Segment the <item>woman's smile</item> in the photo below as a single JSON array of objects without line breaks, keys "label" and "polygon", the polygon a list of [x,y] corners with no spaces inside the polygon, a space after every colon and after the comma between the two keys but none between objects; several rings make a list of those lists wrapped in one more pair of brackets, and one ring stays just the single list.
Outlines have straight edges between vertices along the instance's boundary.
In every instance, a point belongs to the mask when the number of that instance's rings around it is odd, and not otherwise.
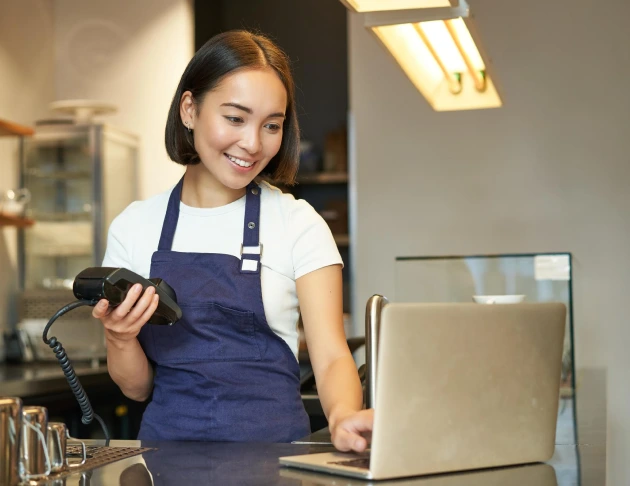
[{"label": "woman's smile", "polygon": [[237,166],[238,169],[247,171],[248,170],[255,166],[256,162],[254,159],[254,161],[250,161],[239,158],[238,158],[227,153],[224,154],[227,158],[232,164]]}]

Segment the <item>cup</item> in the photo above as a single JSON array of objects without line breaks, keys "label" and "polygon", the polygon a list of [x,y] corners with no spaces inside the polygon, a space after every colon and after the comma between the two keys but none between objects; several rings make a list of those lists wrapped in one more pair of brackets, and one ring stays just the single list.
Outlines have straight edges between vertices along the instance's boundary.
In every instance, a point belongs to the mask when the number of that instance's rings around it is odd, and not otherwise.
[{"label": "cup", "polygon": [[474,302],[482,304],[508,304],[519,303],[524,301],[526,296],[524,295],[473,295],[472,298]]},{"label": "cup", "polygon": [[[69,470],[73,467],[77,467],[85,464],[87,457],[86,447],[84,442],[71,438],[65,424],[61,422],[51,422],[48,424],[47,447],[50,460],[51,472],[56,473]],[[76,440],[82,447],[82,460],[80,463],[70,464],[67,455],[67,449],[68,439]]]},{"label": "cup", "polygon": [[20,481],[20,451],[21,437],[22,415],[22,402],[20,398],[14,397],[1,397],[0,403],[0,485],[17,485]]},{"label": "cup", "polygon": [[36,406],[29,406],[22,409],[21,463],[20,468],[20,475],[22,480],[26,481],[43,478],[49,475],[51,471],[51,467],[47,445],[48,419],[48,413],[46,407]]},{"label": "cup", "polygon": [[65,424],[60,422],[50,422],[48,425],[47,443],[51,472],[56,473],[67,470],[66,448],[67,444],[67,429]]},{"label": "cup", "polygon": [[0,194],[0,212],[7,214],[19,216],[23,215],[27,204],[31,199],[31,195],[29,190],[25,188],[19,189],[11,189]]}]

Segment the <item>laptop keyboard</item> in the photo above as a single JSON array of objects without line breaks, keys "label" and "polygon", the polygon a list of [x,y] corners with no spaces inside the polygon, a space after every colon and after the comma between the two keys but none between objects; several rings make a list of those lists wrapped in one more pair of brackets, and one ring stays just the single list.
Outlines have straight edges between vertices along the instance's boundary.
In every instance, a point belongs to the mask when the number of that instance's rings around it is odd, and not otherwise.
[{"label": "laptop keyboard", "polygon": [[350,460],[338,461],[329,462],[329,464],[343,465],[344,466],[353,467],[363,469],[369,469],[370,465],[370,460],[369,456],[364,458],[354,459]]}]

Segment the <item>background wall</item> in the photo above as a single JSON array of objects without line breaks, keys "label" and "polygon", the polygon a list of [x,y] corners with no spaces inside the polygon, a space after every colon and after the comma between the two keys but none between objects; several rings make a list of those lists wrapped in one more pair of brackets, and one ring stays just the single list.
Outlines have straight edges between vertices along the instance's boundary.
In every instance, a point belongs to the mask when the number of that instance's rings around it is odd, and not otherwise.
[{"label": "background wall", "polygon": [[55,82],[57,99],[86,98],[112,102],[120,108],[117,114],[106,118],[107,122],[128,130],[141,137],[139,174],[139,197],[143,199],[166,189],[177,181],[184,169],[168,159],[164,146],[164,130],[168,109],[182,73],[193,54],[194,44],[194,24],[192,0],[145,0],[130,2],[122,0],[79,2],[72,0],[55,0]]},{"label": "background wall", "polygon": [[[46,115],[48,103],[55,99],[54,85],[51,81],[54,75],[54,54],[53,50],[54,28],[54,14],[53,3],[48,0],[3,1],[0,10],[0,118],[29,125],[36,119]],[[0,227],[0,335],[16,318],[16,309],[13,297],[17,290],[17,232],[15,228]],[[18,186],[19,145],[17,139],[3,136],[0,140],[0,193]]]},{"label": "background wall", "polygon": [[[164,129],[168,108],[180,77],[194,50],[194,24],[192,0],[142,0],[127,2],[122,0],[77,2],[72,0],[18,0],[3,2],[0,8],[0,118],[33,126],[36,120],[49,117],[48,104],[54,100],[86,98],[115,103],[119,108],[118,114],[101,119],[138,135],[141,139],[139,170],[139,198],[143,199],[164,190],[177,181],[183,169],[168,159],[164,146]],[[16,229],[2,227],[0,231],[0,331],[16,324],[15,294],[17,290]],[[0,138],[0,192],[18,186],[18,144],[16,140]]]},{"label": "background wall", "polygon": [[349,18],[350,103],[352,118],[352,194],[356,204],[354,232],[355,331],[362,334],[364,302],[375,292],[395,299],[395,257],[402,256],[570,251],[574,256],[574,293],[576,362],[578,367],[608,366],[608,440],[609,484],[629,484],[630,476],[626,459],[630,451],[630,355],[625,348],[630,341],[627,292],[630,288],[630,190],[630,138],[627,134],[630,99],[626,92],[630,69],[629,54],[630,32],[625,25],[630,6],[621,0],[610,1],[605,8],[595,0],[506,2],[470,0],[484,47],[492,58],[498,82],[503,89],[505,106],[496,110],[444,113],[433,112],[393,60],[354,15]]}]

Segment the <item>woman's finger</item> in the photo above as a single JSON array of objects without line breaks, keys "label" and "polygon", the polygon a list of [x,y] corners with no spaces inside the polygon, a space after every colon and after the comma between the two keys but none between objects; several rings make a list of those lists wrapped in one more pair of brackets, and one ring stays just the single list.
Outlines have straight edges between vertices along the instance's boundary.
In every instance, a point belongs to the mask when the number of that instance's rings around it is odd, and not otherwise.
[{"label": "woman's finger", "polygon": [[134,284],[128,292],[123,302],[114,309],[111,314],[113,318],[117,320],[121,320],[125,318],[140,296],[143,288],[141,284]]},{"label": "woman's finger", "polygon": [[369,437],[373,427],[374,411],[372,408],[367,410],[362,410],[344,419],[335,427],[333,441],[336,448],[342,451],[348,451],[352,450],[357,452],[361,452],[365,451],[369,443],[367,437]]},{"label": "woman's finger", "polygon": [[158,306],[159,300],[159,295],[153,295],[151,303],[145,311],[140,317],[138,321],[142,323],[141,326],[147,323],[156,310]]},{"label": "woman's finger", "polygon": [[135,305],[127,315],[125,319],[129,324],[132,324],[139,320],[152,303],[155,292],[155,287],[149,287],[144,293],[141,298],[137,301]]},{"label": "woman's finger", "polygon": [[101,299],[96,305],[93,309],[92,314],[92,316],[98,319],[100,319],[108,315],[110,311],[109,306],[109,302],[105,299]]},{"label": "woman's finger", "polygon": [[345,452],[352,451],[361,452],[365,451],[368,445],[368,441],[366,439],[355,432],[343,429],[338,429],[333,440],[333,446],[340,451]]}]

